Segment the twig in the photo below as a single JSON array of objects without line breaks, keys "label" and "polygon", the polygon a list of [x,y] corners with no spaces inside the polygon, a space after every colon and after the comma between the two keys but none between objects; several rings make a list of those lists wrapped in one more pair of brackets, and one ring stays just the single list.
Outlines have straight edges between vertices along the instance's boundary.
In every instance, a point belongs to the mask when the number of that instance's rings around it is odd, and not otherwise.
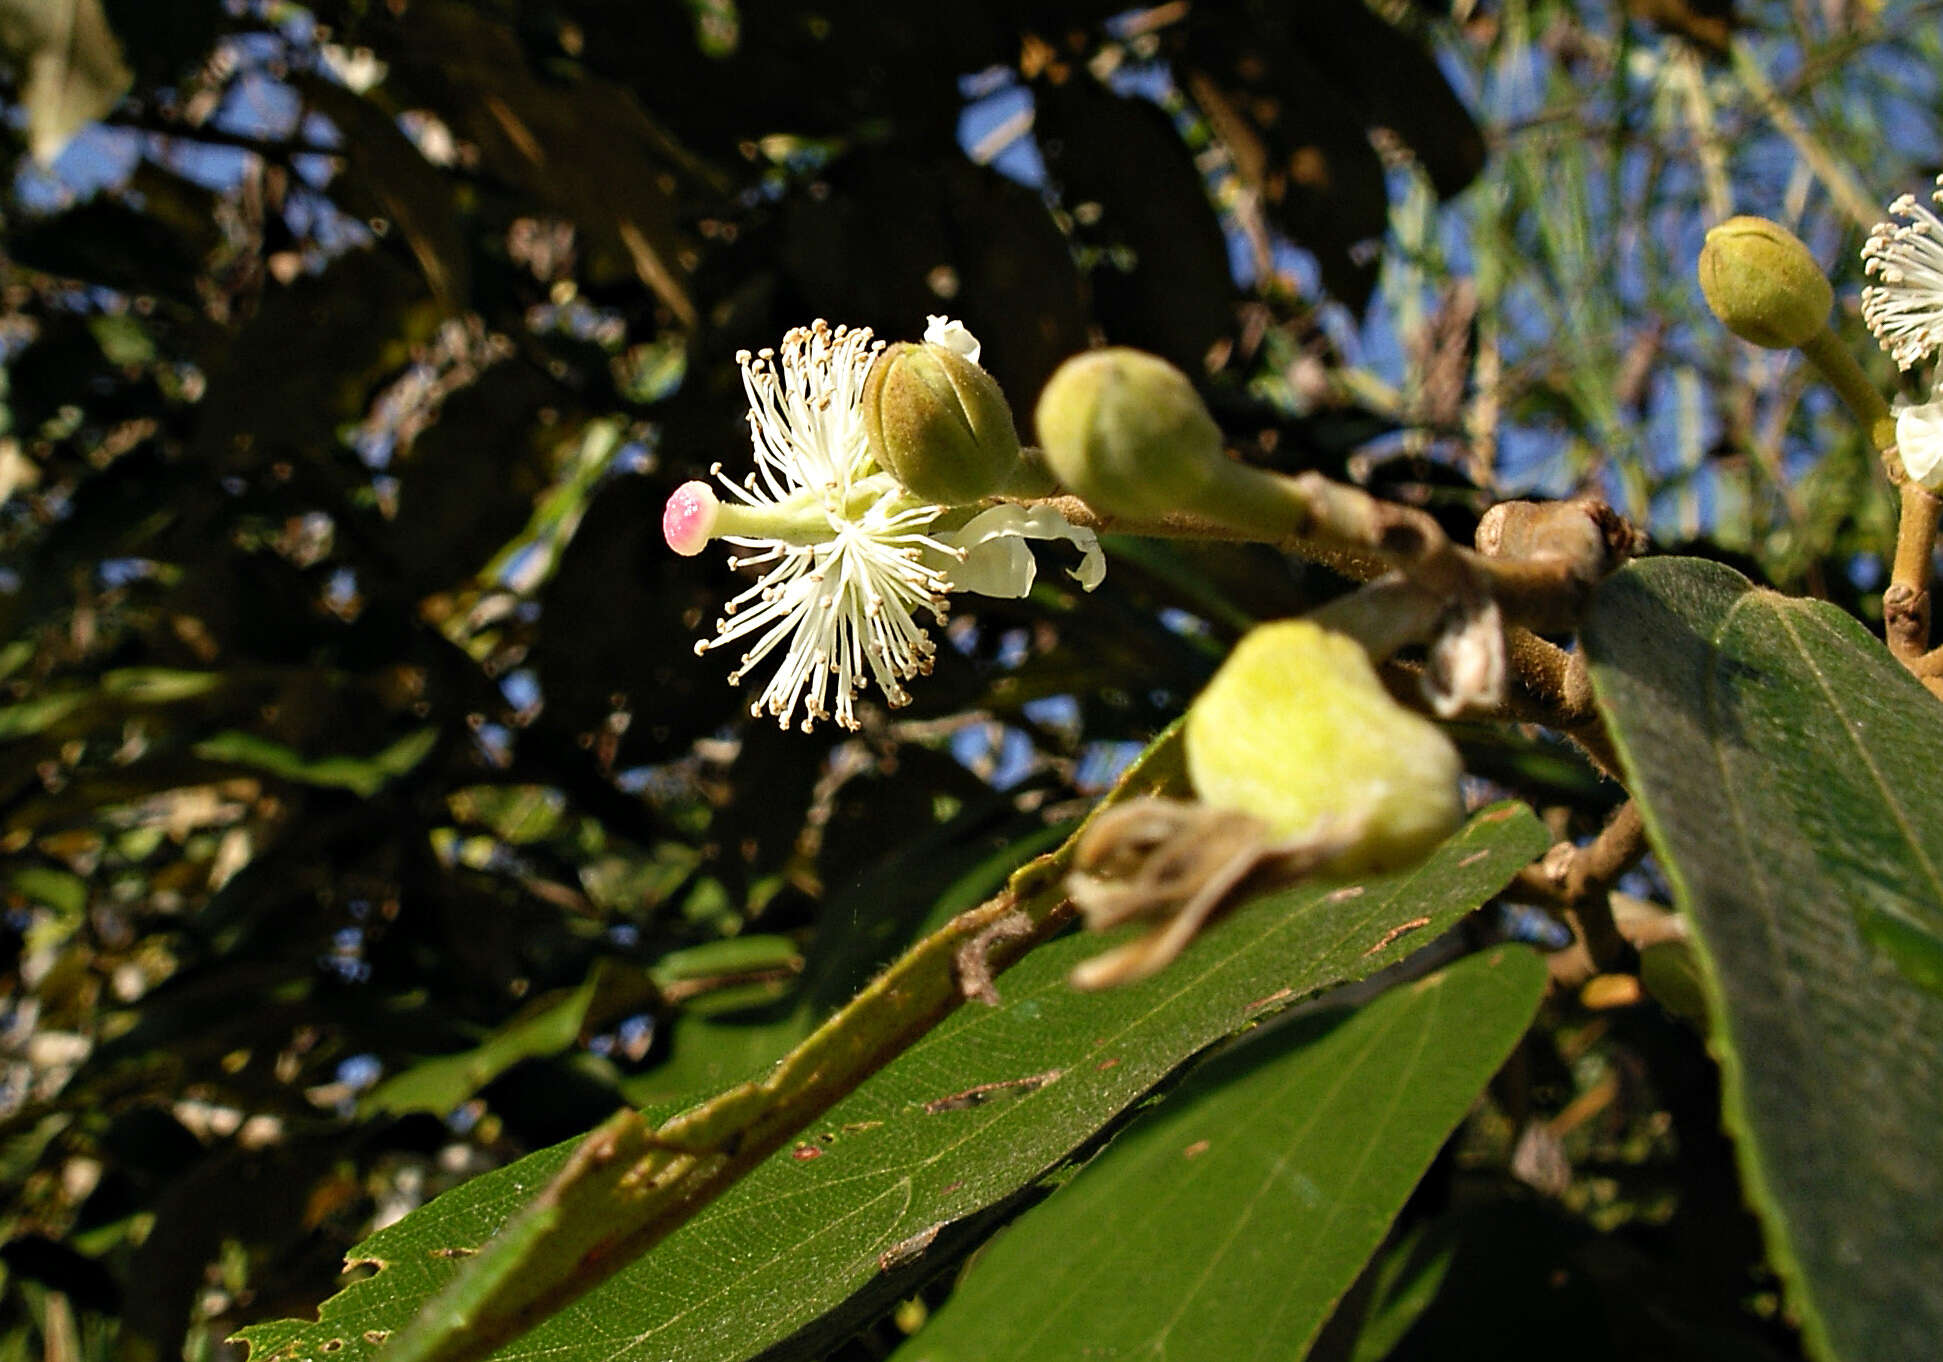
[{"label": "twig", "polygon": [[[1686,942],[1690,936],[1687,919],[1677,913],[1617,891],[1610,891],[1606,897],[1619,932],[1635,952],[1641,953],[1657,945]],[[1548,972],[1554,985],[1561,989],[1577,989],[1602,972],[1593,959],[1582,938],[1568,948],[1551,953],[1547,958]],[[1638,979],[1632,976],[1608,976],[1632,983],[1637,994]]]},{"label": "twig", "polygon": [[242,133],[232,132],[210,124],[192,125],[168,119],[141,109],[117,110],[101,121],[106,124],[148,134],[210,145],[224,146],[253,153],[271,162],[288,165],[294,156],[307,155],[341,158],[345,155],[345,148],[292,139],[271,140]]},{"label": "twig", "polygon": [[1046,498],[1069,522],[1096,530],[1159,537],[1265,542],[1370,585],[1315,612],[1316,618],[1359,639],[1376,658],[1387,659],[1405,644],[1426,641],[1453,602],[1482,595],[1496,601],[1506,624],[1506,660],[1515,685],[1506,687],[1503,715],[1553,728],[1581,747],[1600,771],[1617,781],[1620,763],[1595,708],[1583,658],[1544,641],[1537,634],[1572,629],[1594,584],[1636,552],[1640,537],[1624,519],[1599,500],[1499,503],[1479,522],[1476,551],[1453,544],[1434,519],[1420,510],[1382,501],[1365,492],[1309,473],[1262,482],[1265,504],[1251,508],[1252,525],[1242,526],[1180,513],[1138,522],[1107,516],[1073,495]]},{"label": "twig", "polygon": [[1270,541],[1278,548],[1371,584],[1315,612],[1316,618],[1359,639],[1380,660],[1432,634],[1453,602],[1482,595],[1496,601],[1506,623],[1507,663],[1516,685],[1507,689],[1505,714],[1556,729],[1578,744],[1605,774],[1618,779],[1619,763],[1594,707],[1583,659],[1542,640],[1537,632],[1572,629],[1594,584],[1635,552],[1639,537],[1624,519],[1600,501],[1499,503],[1479,523],[1476,551],[1453,544],[1431,516],[1313,474],[1272,480],[1279,503],[1259,510],[1252,530],[1179,513],[1153,521],[1134,522],[1103,515],[1076,496],[1047,498],[1069,522],[1099,530],[1162,537]]},{"label": "twig", "polygon": [[1606,973],[1623,968],[1636,961],[1636,952],[1615,924],[1610,901],[1611,885],[1645,853],[1646,845],[1643,823],[1634,800],[1623,803],[1597,837],[1582,848],[1569,842],[1558,843],[1540,860],[1520,872],[1515,883],[1520,892],[1568,912],[1576,919],[1594,964]]},{"label": "twig", "polygon": [[1916,482],[1905,482],[1901,488],[1901,508],[1897,543],[1890,584],[1883,596],[1885,635],[1890,652],[1920,677],[1924,676],[1918,665],[1928,650],[1931,624],[1930,567],[1943,501]]},{"label": "twig", "polygon": [[[1416,508],[1387,502],[1313,472],[1261,481],[1262,497],[1246,508],[1246,517],[1221,522],[1190,514],[1171,514],[1152,521],[1134,521],[1102,514],[1077,497],[1060,496],[1044,499],[1071,523],[1093,529],[1152,537],[1262,542],[1365,582],[1394,570],[1444,603],[1479,592],[1498,601],[1507,621],[1543,631],[1571,628],[1592,584],[1630,551],[1631,535],[1615,536],[1610,530],[1618,518],[1599,502],[1554,503],[1543,513],[1549,534],[1527,534],[1514,550],[1481,553],[1453,543],[1433,517]],[[1576,519],[1587,527],[1576,532],[1563,531]],[[1504,507],[1538,507],[1538,503],[1505,503]]]},{"label": "twig", "polygon": [[1549,707],[1549,727],[1568,728],[1597,720],[1594,699],[1583,652],[1569,652],[1519,626],[1507,630],[1508,658],[1517,677],[1534,696]]}]

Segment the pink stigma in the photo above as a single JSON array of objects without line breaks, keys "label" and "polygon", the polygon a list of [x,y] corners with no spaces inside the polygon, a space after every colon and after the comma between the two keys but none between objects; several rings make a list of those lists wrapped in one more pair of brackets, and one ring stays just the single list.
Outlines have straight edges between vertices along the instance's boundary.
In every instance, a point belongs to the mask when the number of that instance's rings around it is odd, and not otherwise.
[{"label": "pink stigma", "polygon": [[673,551],[682,556],[695,556],[703,551],[710,539],[719,506],[718,498],[705,482],[691,480],[677,488],[670,496],[664,509],[662,526],[665,540]]}]

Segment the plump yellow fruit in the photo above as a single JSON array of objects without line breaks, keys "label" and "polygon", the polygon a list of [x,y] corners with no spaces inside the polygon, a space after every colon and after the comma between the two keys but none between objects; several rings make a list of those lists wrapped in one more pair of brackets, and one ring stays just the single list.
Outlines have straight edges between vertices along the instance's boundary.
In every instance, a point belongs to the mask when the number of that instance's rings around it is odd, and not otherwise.
[{"label": "plump yellow fruit", "polygon": [[1188,775],[1198,797],[1209,806],[1237,809],[1260,820],[1274,839],[1331,831],[1353,834],[1352,843],[1323,867],[1324,873],[1346,876],[1402,868],[1421,859],[1462,823],[1461,758],[1438,726],[1399,705],[1384,688],[1361,644],[1305,619],[1262,625],[1244,638],[1188,710],[1184,738]]}]

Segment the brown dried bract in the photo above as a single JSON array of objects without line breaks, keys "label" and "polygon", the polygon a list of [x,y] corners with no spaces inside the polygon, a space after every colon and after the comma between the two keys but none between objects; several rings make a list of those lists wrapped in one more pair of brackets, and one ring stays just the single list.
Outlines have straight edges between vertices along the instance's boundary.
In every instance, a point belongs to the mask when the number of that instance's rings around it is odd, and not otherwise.
[{"label": "brown dried bract", "polygon": [[1263,823],[1247,814],[1178,799],[1147,797],[1129,801],[1100,814],[1082,836],[1066,889],[1092,931],[1150,918],[1159,924],[1151,933],[1083,962],[1070,977],[1075,988],[1094,990],[1145,979],[1173,960],[1210,920],[1240,900],[1242,888],[1257,889],[1301,879],[1350,845],[1361,830],[1326,828],[1291,839],[1270,841]]}]

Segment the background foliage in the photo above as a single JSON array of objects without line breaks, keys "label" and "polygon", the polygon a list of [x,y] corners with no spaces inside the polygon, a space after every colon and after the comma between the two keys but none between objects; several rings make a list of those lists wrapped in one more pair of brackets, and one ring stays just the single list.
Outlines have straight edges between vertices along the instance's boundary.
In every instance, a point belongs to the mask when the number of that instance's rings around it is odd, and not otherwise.
[{"label": "background foliage", "polygon": [[[1928,3],[1322,3],[849,5],[558,3],[8,3],[0,11],[13,81],[0,294],[0,839],[1,1355],[220,1357],[243,1324],[316,1314],[350,1246],[443,1190],[645,1102],[668,1111],[762,1071],[911,942],[1059,840],[1125,761],[1173,717],[1248,623],[1324,601],[1344,584],[1260,547],[1115,542],[1106,586],[962,611],[913,707],[809,738],[747,721],[718,661],[692,654],[730,579],[719,560],[670,557],[655,518],[673,485],[747,453],[733,357],[816,315],[910,337],[930,311],[962,317],[1021,413],[1059,360],[1099,339],[1154,350],[1193,372],[1244,458],[1338,475],[1432,509],[1460,539],[1501,494],[1600,491],[1656,539],[1873,623],[1895,516],[1869,450],[1800,372],[1705,323],[1690,270],[1707,221],[1758,210],[1793,224],[1847,284],[1873,207],[1936,169],[1940,6]],[[1369,1269],[1315,1282],[1315,1318],[1262,1326],[1274,1355],[1332,1357],[1522,1356],[1573,1336],[1587,1356],[1788,1358],[1801,1351],[1731,1162],[1704,1035],[1634,987],[1554,987],[1534,1029],[1474,962],[1438,977],[1504,1014],[1469,1031],[1466,1074],[1365,1207]],[[862,1284],[800,1301],[705,1356],[947,1356],[1037,1234],[1070,1244],[1058,1221],[1022,1214],[954,1296],[955,1265],[1129,1119],[1135,1126],[1071,1186],[1141,1186],[1148,1154],[1254,1083],[1305,1094],[1317,1045],[1425,1027],[1435,993],[1331,1022],[1302,1017],[1203,1066],[1148,1120],[1130,1104],[1242,1016],[1192,1036],[984,1203]],[[1554,836],[1586,837],[1621,795],[1552,734],[1464,729],[1470,769],[1537,807]],[[1256,1173],[1218,1160],[1180,1195],[1207,1197]],[[1664,903],[1671,887],[1651,862],[1624,887]],[[1432,1154],[1507,1050],[1511,1056],[1455,1136]],[[1484,914],[1465,928],[1477,942],[1520,920]]]}]

